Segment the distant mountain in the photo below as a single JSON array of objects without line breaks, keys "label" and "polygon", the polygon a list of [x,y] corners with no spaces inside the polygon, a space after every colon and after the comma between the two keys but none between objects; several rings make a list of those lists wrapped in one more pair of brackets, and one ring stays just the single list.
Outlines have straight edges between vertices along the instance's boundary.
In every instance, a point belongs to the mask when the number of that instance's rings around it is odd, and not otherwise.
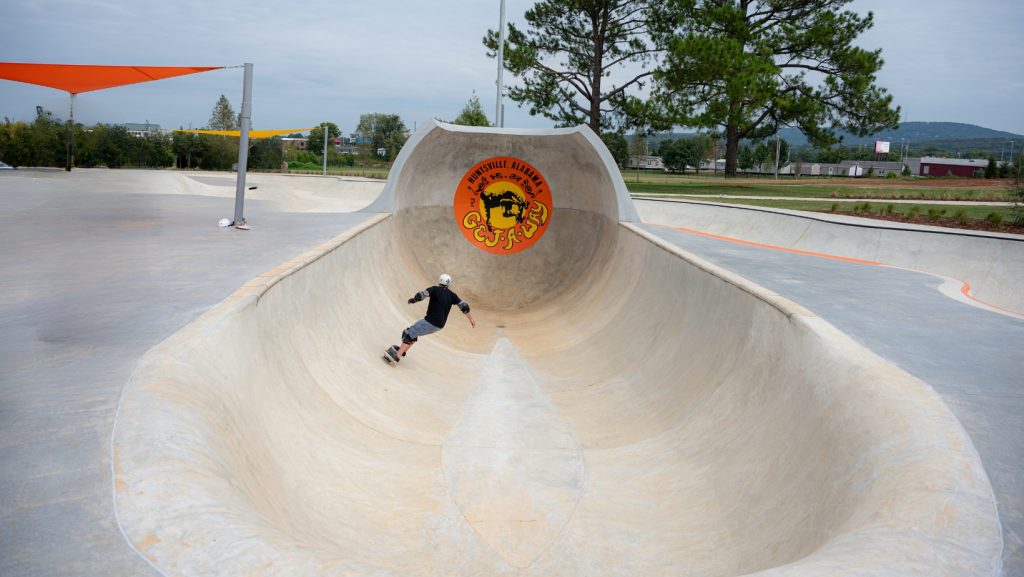
[{"label": "distant mountain", "polygon": [[[898,150],[901,142],[909,143],[912,151],[919,154],[930,153],[972,154],[983,156],[991,155],[999,159],[1004,152],[1008,154],[1010,149],[1009,141],[1014,140],[1017,150],[1024,148],[1024,135],[990,129],[971,124],[950,122],[904,122],[895,130],[886,130],[869,137],[861,138],[843,131],[839,133],[843,145],[849,147],[872,146],[876,140],[890,141],[892,150]],[[809,147],[808,140],[797,128],[783,128],[779,135],[795,149]],[[661,141],[669,138],[692,137],[696,132],[677,132],[655,135],[648,138],[648,144],[652,149]]]},{"label": "distant mountain", "polygon": [[[948,122],[904,122],[895,130],[885,130],[873,136],[861,138],[845,132],[840,132],[845,146],[872,145],[877,140],[889,141],[895,143],[905,140],[911,143],[912,147],[932,144],[947,141],[977,140],[975,141],[1011,140],[1024,141],[1024,136],[1003,131],[994,130],[971,124]],[[785,128],[780,131],[780,136],[796,147],[808,146],[807,138],[797,129]]]}]

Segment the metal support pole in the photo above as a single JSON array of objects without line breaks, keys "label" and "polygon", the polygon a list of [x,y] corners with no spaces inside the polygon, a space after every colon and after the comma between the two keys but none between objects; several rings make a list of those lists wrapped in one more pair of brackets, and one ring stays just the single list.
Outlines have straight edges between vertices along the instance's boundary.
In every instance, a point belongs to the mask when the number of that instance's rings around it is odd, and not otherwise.
[{"label": "metal support pole", "polygon": [[780,141],[778,128],[777,126],[776,135],[776,148],[775,152],[774,175],[774,180],[778,180],[779,167],[780,155]]},{"label": "metal support pole", "polygon": [[501,0],[500,9],[499,42],[497,56],[498,65],[497,74],[497,91],[495,121],[495,127],[504,127],[503,110],[503,71],[504,63],[503,58],[504,54],[505,32],[505,0]]},{"label": "metal support pole", "polygon": [[70,93],[69,118],[67,125],[68,132],[67,136],[66,155],[66,171],[70,172],[73,166],[74,144],[73,138],[74,122],[74,105],[75,93]]},{"label": "metal support pole", "polygon": [[327,169],[328,131],[328,127],[326,123],[323,124],[322,132],[324,141],[323,152],[323,170],[322,175],[326,176]]},{"label": "metal support pole", "polygon": [[233,225],[237,227],[246,224],[243,214],[244,206],[245,184],[248,154],[248,144],[251,119],[252,71],[254,65],[250,63],[244,63],[243,95],[240,122],[240,136],[237,169],[235,208]]}]

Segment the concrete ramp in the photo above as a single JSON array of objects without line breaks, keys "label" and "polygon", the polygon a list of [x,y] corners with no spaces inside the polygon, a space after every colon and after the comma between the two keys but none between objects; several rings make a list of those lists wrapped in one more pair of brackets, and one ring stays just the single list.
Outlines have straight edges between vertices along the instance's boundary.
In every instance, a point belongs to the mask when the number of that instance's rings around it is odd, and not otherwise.
[{"label": "concrete ramp", "polygon": [[[989,482],[967,435],[930,387],[886,363],[799,306],[649,236],[628,222],[635,215],[607,152],[590,130],[504,131],[459,128],[429,123],[406,146],[377,206],[378,216],[254,280],[143,358],[124,393],[112,445],[119,521],[130,544],[166,575],[530,576],[997,575],[1001,549],[1000,528]],[[442,271],[454,276],[453,289],[471,302],[479,326],[472,330],[456,310],[443,332],[421,339],[397,368],[382,362],[380,354],[425,308],[405,301]]]}]

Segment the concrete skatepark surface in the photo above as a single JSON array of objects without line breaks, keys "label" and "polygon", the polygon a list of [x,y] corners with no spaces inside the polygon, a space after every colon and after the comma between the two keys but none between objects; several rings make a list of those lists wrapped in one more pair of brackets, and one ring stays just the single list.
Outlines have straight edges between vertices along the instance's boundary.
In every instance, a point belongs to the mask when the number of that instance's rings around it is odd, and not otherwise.
[{"label": "concrete skatepark surface", "polygon": [[[279,213],[290,206],[314,211],[319,200],[349,211],[367,205],[374,195],[337,198],[331,185],[309,183],[299,193],[253,201],[247,214],[256,227],[247,233],[213,227],[217,218],[230,215],[231,175],[184,175],[126,171],[76,171],[70,182],[60,173],[25,184],[29,171],[0,182],[6,244],[17,247],[3,260],[3,386],[0,575],[64,575],[231,574],[226,568],[284,555],[289,565],[259,564],[258,574],[324,573],[343,547],[360,548],[343,562],[365,574],[429,572],[428,564],[460,575],[469,555],[496,556],[515,568],[551,540],[551,530],[503,539],[523,518],[483,523],[506,499],[522,518],[542,511],[547,529],[569,519],[546,555],[589,553],[579,533],[608,538],[616,548],[598,550],[579,574],[633,574],[642,562],[654,565],[649,574],[736,574],[807,546],[807,556],[764,574],[906,574],[997,574],[998,546],[993,544],[991,503],[965,508],[980,526],[964,522],[961,486],[907,543],[896,528],[929,512],[928,497],[906,511],[898,509],[918,461],[928,469],[927,486],[910,494],[939,495],[950,452],[912,446],[937,429],[969,455],[953,469],[975,489],[987,482],[963,433],[927,387],[884,364],[803,308],[674,248],[669,229],[613,225],[614,235],[599,234],[597,257],[576,283],[544,305],[516,312],[475,294],[476,332],[456,317],[445,331],[418,344],[405,365],[391,369],[372,356],[353,359],[351,349],[379,336],[388,344],[417,313],[403,302],[427,277],[423,254],[408,256],[395,229],[417,222],[419,205],[391,216]],[[142,359],[132,383],[167,369],[149,362],[167,350],[216,341],[235,320],[258,318],[244,345],[314,360],[298,372],[275,373],[288,388],[254,387],[258,395],[284,395],[241,423],[231,411],[211,415],[210,396],[180,397],[171,393],[214,377],[202,371],[179,382],[163,381],[150,411],[184,400],[190,409],[141,422],[123,412],[118,429],[140,427],[165,440],[147,451],[135,437],[122,444],[144,461],[171,451],[157,477],[121,466],[117,475],[141,480],[159,494],[181,484],[185,494],[220,491],[224,501],[178,501],[175,512],[148,506],[149,493],[120,495],[141,519],[125,519],[128,535],[150,522],[160,528],[128,540],[160,569],[148,567],[119,534],[110,498],[109,436],[118,395],[141,353],[244,283],[233,297]],[[972,434],[1003,426],[1009,441],[991,438],[980,446],[986,467],[1019,465],[1018,413],[964,420],[975,390],[947,396],[964,384],[955,377],[938,389]],[[439,520],[424,539],[477,544],[455,554],[436,548],[417,565],[404,552],[424,550],[408,532],[422,509],[403,497],[423,497],[424,470],[441,471]],[[333,290],[351,283],[352,269],[392,282],[384,311],[337,310]],[[832,461],[834,447],[866,446],[877,440],[879,449],[851,468],[852,499],[822,498],[820,481],[845,464]],[[347,500],[350,509],[318,511],[322,525],[274,524],[296,501],[277,501],[274,483],[294,490],[302,511]],[[177,466],[212,448],[192,445],[213,423],[234,430],[219,442],[229,458],[184,469]],[[859,533],[828,533],[828,522],[873,499],[885,501]],[[775,412],[807,390],[828,394],[841,390],[818,422],[804,410],[820,407],[824,396]],[[815,291],[791,292],[798,282],[742,271],[773,291],[803,300]],[[203,537],[253,521],[254,525],[202,557]],[[308,429],[275,441],[266,439],[270,426],[311,416]],[[254,451],[286,447],[262,462],[264,477],[236,475],[235,465],[252,468]],[[400,259],[398,272],[362,254],[377,249],[378,237]],[[926,414],[928,426],[884,439],[893,411],[905,426]],[[307,328],[277,316],[291,307],[326,315]],[[679,245],[734,270],[744,264],[700,244]],[[290,192],[294,179],[263,176],[258,193]],[[201,361],[238,371],[244,362],[203,348]],[[893,488],[891,454],[907,450],[905,482]],[[921,318],[907,310],[908,343],[930,339],[931,326],[910,330]],[[826,316],[860,341],[886,326],[853,326]],[[351,389],[329,384],[338,359],[354,362],[338,382],[359,382]],[[799,368],[826,368],[819,377],[771,380]],[[967,530],[970,552],[960,537],[929,545],[926,536]],[[190,414],[203,417],[178,437],[166,428]],[[999,501],[1019,516],[1020,494],[1010,487]],[[372,335],[350,334],[351,317],[369,323]],[[883,556],[872,545],[872,531],[888,533]],[[890,397],[913,399],[913,412],[904,416]],[[934,364],[924,353],[910,372],[934,384],[919,368]],[[879,413],[855,414],[864,392]],[[811,521],[822,519],[818,549],[810,545]],[[777,351],[769,366],[748,362],[765,350]],[[279,467],[292,459],[314,461],[308,469]],[[764,503],[745,499],[782,484]],[[235,389],[240,404],[253,405],[254,393]],[[835,434],[822,442],[818,427],[805,435],[809,421]],[[326,471],[331,479],[319,485],[304,477]],[[1020,575],[1022,566],[1009,559],[1005,575]],[[903,362],[877,343],[867,341],[887,359]],[[460,519],[472,519],[473,536],[459,530]],[[745,332],[723,321],[750,319]],[[204,527],[201,520],[226,520],[227,527]],[[841,351],[839,365],[817,352]],[[364,280],[344,291],[375,290]],[[872,509],[855,510],[844,529]],[[334,541],[338,534],[355,535],[361,542]],[[865,388],[862,376],[886,373]],[[712,426],[727,434],[707,442]],[[369,433],[366,446],[345,444]],[[812,268],[792,261],[777,269]],[[315,294],[325,305],[300,304]],[[918,290],[909,280],[895,291]],[[736,449],[731,461],[715,452]],[[816,313],[829,302],[809,301]],[[789,438],[781,453],[773,440]],[[175,366],[196,361],[177,355]],[[44,336],[59,328],[64,339]],[[669,520],[653,522],[664,508]]]},{"label": "concrete skatepark surface", "polygon": [[642,220],[791,249],[800,249],[837,256],[872,261],[951,277],[967,284],[973,298],[1007,312],[1024,315],[1024,236],[899,224],[842,215],[831,215],[695,201],[640,201],[638,205]]},{"label": "concrete skatepark surface", "polygon": [[[21,169],[0,174],[0,319],[0,576],[122,576],[159,575],[125,544],[115,521],[111,488],[110,437],[119,396],[140,356],[255,276],[332,237],[342,228],[365,221],[367,214],[304,214],[281,212],[273,199],[251,199],[246,210],[254,229],[244,232],[216,227],[218,218],[232,215],[234,189],[192,186],[185,175],[170,172],[118,170],[35,171]],[[372,201],[380,187],[369,194],[346,183],[335,204],[360,208]],[[262,194],[286,193],[291,179],[258,175]]]},{"label": "concrete skatepark surface", "polygon": [[[676,247],[633,223],[635,213],[609,157],[588,129],[498,132],[427,125],[405,147],[373,215],[336,238],[257,278],[143,357],[124,392],[112,446],[116,507],[127,541],[163,574],[512,575],[997,575],[1000,567],[1001,533],[991,487],[970,439],[933,389],[849,339],[809,310]],[[555,201],[550,228],[533,248],[515,255],[490,255],[465,242],[452,222],[451,194],[466,168],[492,155],[523,158],[546,175]],[[444,331],[420,342],[397,368],[382,364],[379,353],[421,312],[404,301],[442,271],[450,272],[480,321],[475,331],[455,317]]]},{"label": "concrete skatepark surface", "polygon": [[[997,497],[1004,535],[1004,575],[1024,575],[1024,474],[1024,456],[1016,449],[1024,438],[1024,404],[1019,367],[1024,366],[1024,350],[1006,344],[1024,341],[1024,322],[1016,315],[984,309],[974,302],[943,291],[944,280],[932,274],[884,266],[851,262],[829,255],[800,254],[765,246],[753,246],[663,225],[646,225],[646,229],[678,247],[695,253],[766,288],[801,303],[865,346],[934,387],[970,434],[979,451]],[[639,211],[664,221],[672,220],[673,211],[660,213],[646,201],[637,202]],[[841,230],[834,232],[839,239],[844,235]]]}]

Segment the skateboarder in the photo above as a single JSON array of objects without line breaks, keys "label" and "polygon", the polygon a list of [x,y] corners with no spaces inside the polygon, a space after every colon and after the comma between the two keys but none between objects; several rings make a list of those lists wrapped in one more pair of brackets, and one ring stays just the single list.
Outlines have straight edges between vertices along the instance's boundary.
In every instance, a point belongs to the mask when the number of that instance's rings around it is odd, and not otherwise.
[{"label": "skateboarder", "polygon": [[440,330],[445,326],[451,307],[456,306],[464,313],[473,328],[477,325],[470,311],[470,306],[449,288],[452,278],[447,274],[441,274],[437,284],[415,294],[407,303],[412,304],[429,298],[427,311],[424,319],[418,321],[402,332],[402,346],[392,346],[385,352],[385,359],[393,364],[398,363],[412,345],[417,341],[419,337],[431,334]]}]

